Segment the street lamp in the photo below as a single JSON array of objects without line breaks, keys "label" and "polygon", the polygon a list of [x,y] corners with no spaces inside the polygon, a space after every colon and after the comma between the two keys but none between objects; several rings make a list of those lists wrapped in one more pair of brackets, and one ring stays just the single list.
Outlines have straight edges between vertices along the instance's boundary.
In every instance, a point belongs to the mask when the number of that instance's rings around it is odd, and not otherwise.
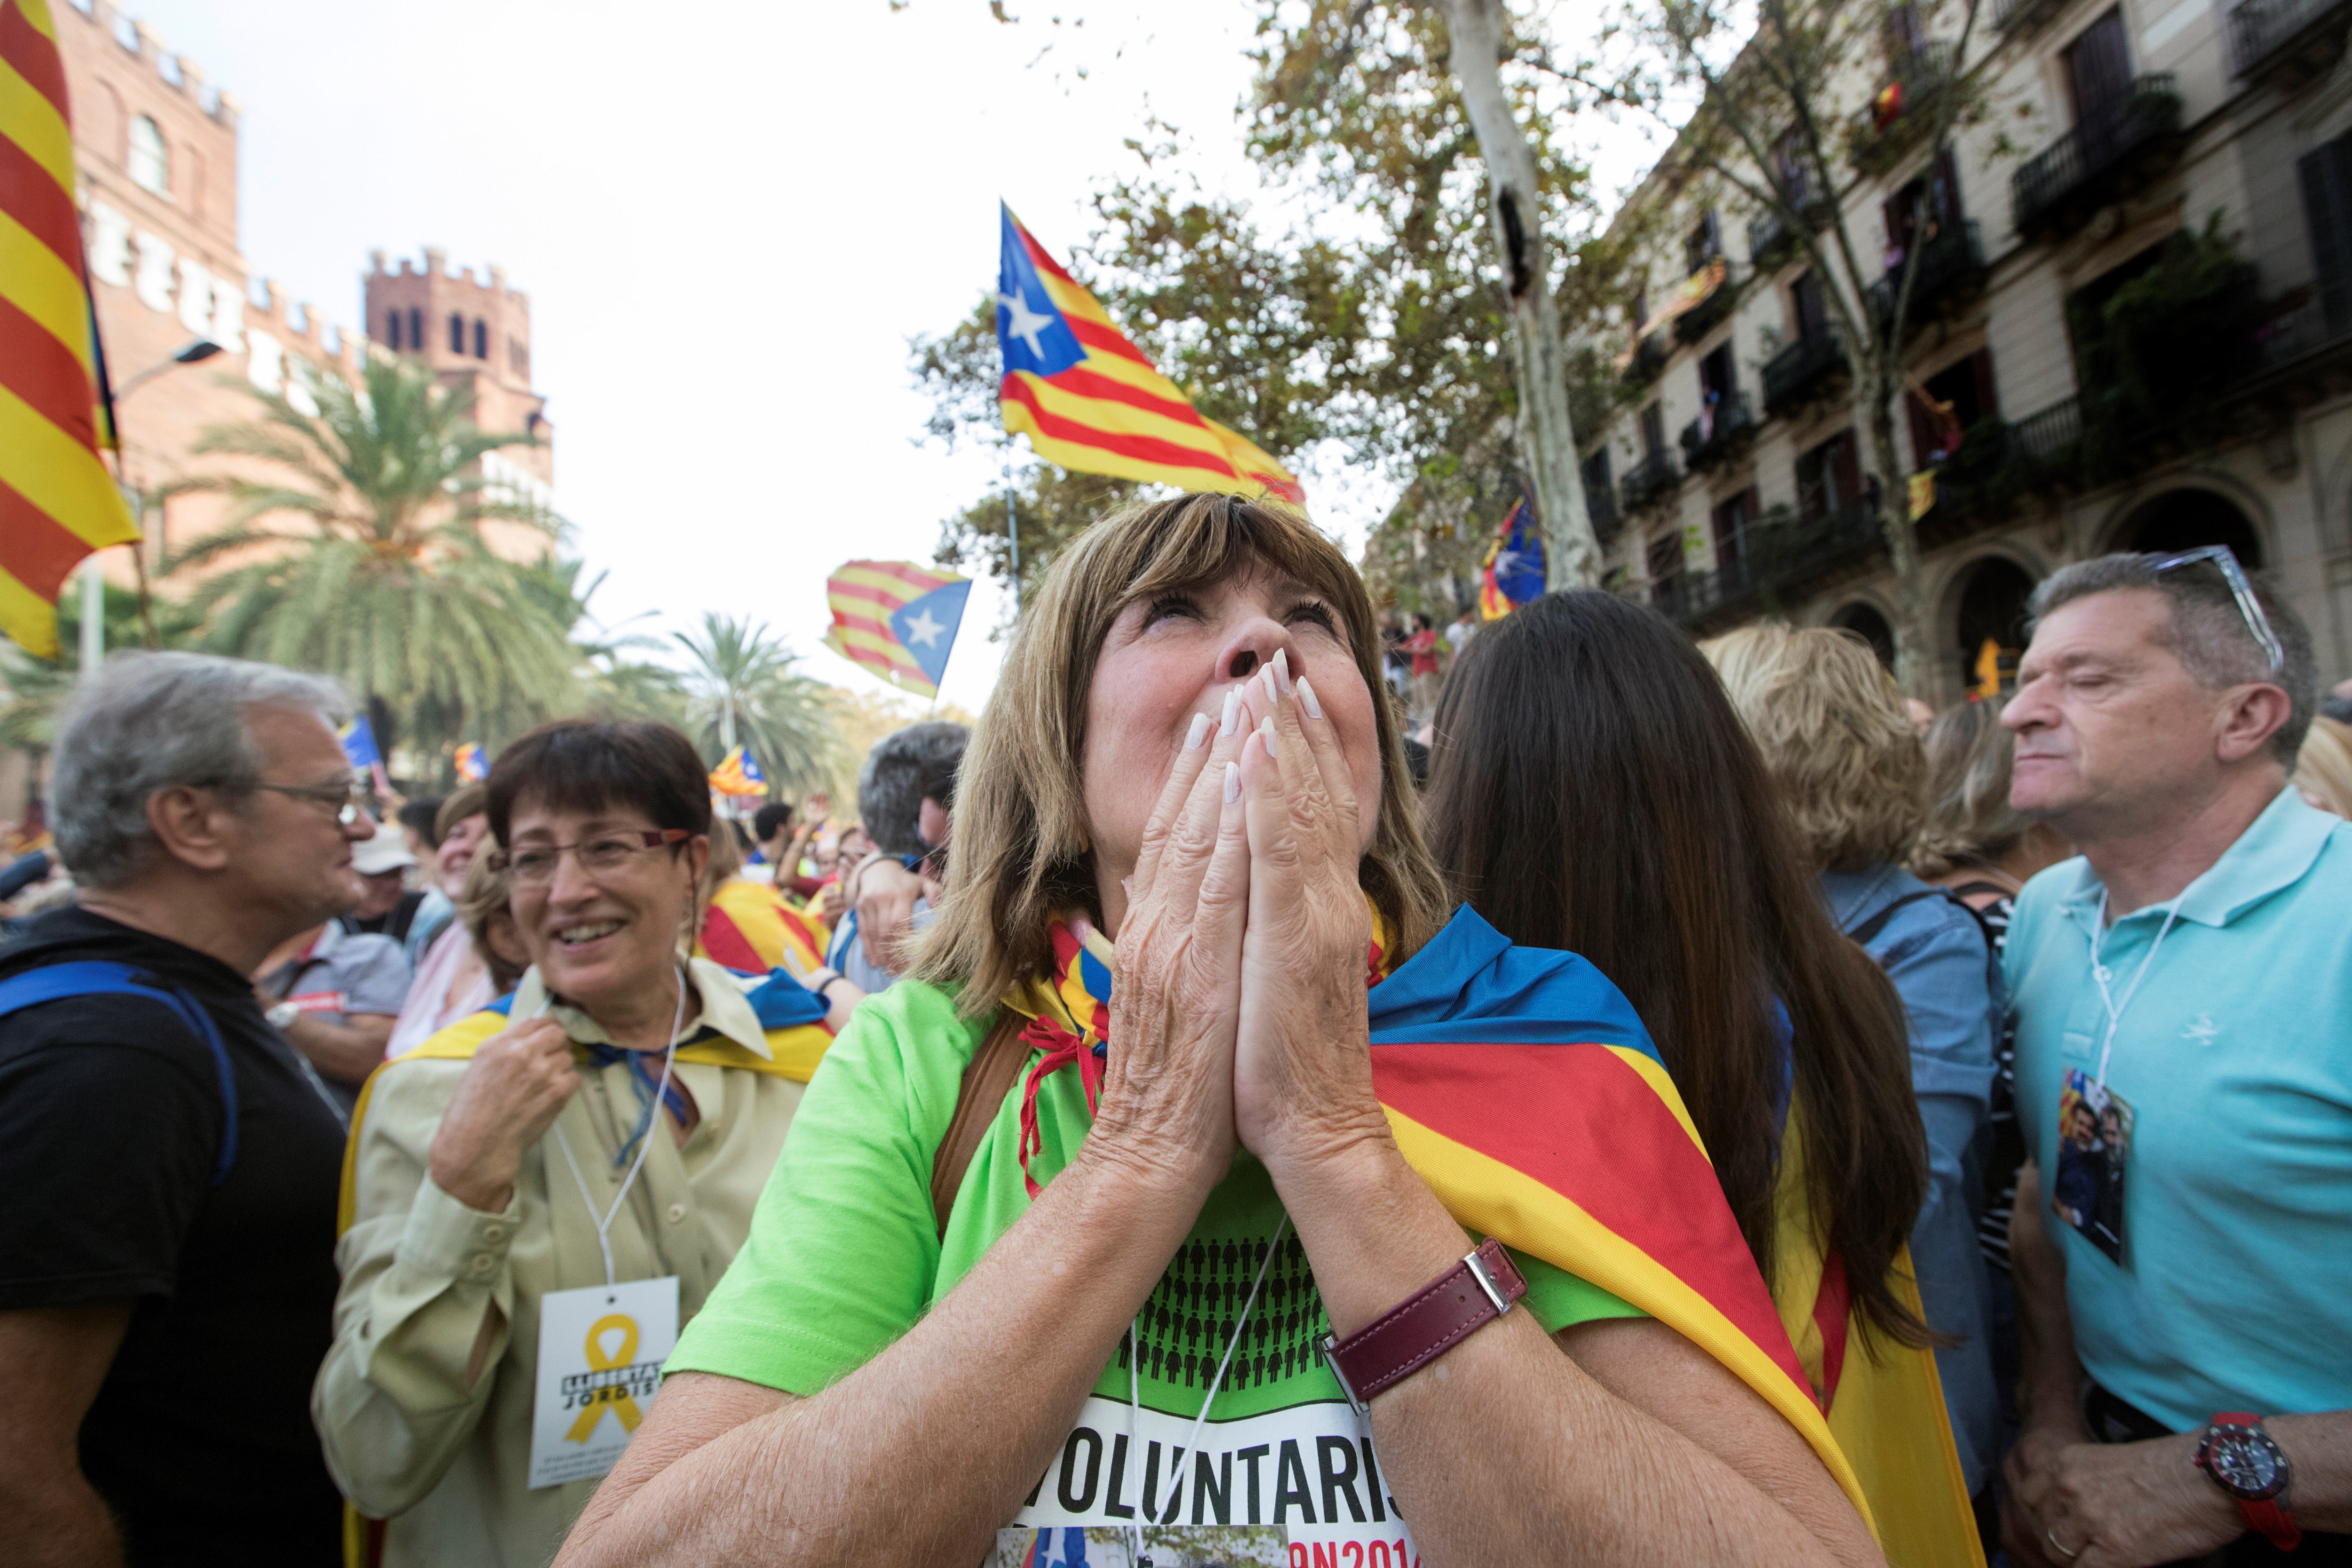
[{"label": "street lamp", "polygon": [[[103,658],[103,578],[96,551],[87,558],[82,575],[82,607],[79,638],[80,668],[84,674],[94,672]],[[134,391],[158,376],[181,366],[201,363],[226,352],[222,344],[206,337],[196,337],[181,345],[165,360],[145,369],[130,378],[114,394],[113,402],[119,405]],[[126,483],[122,487],[143,524],[143,503]],[[120,428],[115,432],[120,459]]]}]

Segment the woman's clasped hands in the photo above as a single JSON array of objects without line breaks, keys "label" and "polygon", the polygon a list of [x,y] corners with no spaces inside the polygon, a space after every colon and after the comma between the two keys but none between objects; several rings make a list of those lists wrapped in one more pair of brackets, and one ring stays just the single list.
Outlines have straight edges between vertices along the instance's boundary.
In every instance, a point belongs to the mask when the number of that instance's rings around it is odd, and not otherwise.
[{"label": "woman's clasped hands", "polygon": [[1139,1160],[1206,1190],[1225,1175],[1237,1142],[1273,1168],[1321,1159],[1386,1128],[1371,1088],[1365,988],[1372,921],[1358,880],[1363,841],[1354,783],[1337,731],[1308,680],[1293,678],[1286,652],[1225,690],[1218,715],[1194,714],[1142,837],[1117,936],[1108,1062],[1091,1147]]}]

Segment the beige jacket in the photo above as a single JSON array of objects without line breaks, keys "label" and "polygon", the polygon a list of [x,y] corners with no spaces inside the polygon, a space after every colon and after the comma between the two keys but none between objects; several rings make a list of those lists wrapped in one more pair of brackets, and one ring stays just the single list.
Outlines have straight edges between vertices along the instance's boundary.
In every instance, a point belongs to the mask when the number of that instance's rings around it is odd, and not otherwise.
[{"label": "beige jacket", "polygon": [[[397,1568],[542,1568],[599,1484],[593,1479],[533,1490],[527,1486],[541,1294],[604,1282],[594,1223],[551,1132],[523,1154],[513,1201],[502,1215],[473,1211],[440,1190],[429,1176],[429,1145],[468,1060],[401,1058],[378,1071],[352,1126],[355,1161],[346,1189],[352,1217],[339,1244],[335,1340],[314,1385],[312,1412],[333,1478],[363,1515],[388,1520],[384,1562]],[[681,1147],[667,1119],[657,1119],[648,1155],[608,1234],[619,1280],[678,1275],[680,1327],[699,1310],[740,1245],[805,1086],[769,1072],[678,1062],[673,1070],[699,1110],[699,1122]],[[613,1159],[641,1112],[627,1065],[582,1066],[583,1087],[557,1119],[601,1211],[614,1204],[624,1174]],[[702,1005],[678,1036],[691,1041],[706,1026],[763,1059],[777,1059],[744,992],[757,984],[698,958],[688,963]],[[587,1016],[560,1004],[548,1011],[577,1043],[609,1041]],[[519,986],[510,1016],[528,1019],[547,1002],[535,967]]]}]

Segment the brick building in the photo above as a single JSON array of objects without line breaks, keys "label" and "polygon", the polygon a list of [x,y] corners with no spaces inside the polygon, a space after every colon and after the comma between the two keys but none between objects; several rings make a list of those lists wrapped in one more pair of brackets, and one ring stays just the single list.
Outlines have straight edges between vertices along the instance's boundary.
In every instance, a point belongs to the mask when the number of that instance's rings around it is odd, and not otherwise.
[{"label": "brick building", "polygon": [[[381,251],[364,284],[366,321],[388,321],[394,309],[434,321],[434,331],[372,345],[366,328],[342,328],[252,269],[238,246],[238,100],[211,87],[197,64],[171,51],[148,26],[124,17],[108,0],[74,0],[52,7],[71,104],[78,176],[96,314],[118,401],[125,483],[144,497],[191,465],[190,447],[207,426],[252,419],[260,410],[247,388],[286,393],[299,408],[306,404],[297,361],[322,374],[355,374],[366,353],[390,349],[424,355],[446,382],[475,387],[477,421],[488,429],[528,429],[551,441],[542,396],[530,390],[529,301],[491,268],[487,283],[448,275],[443,252],[426,250],[425,269],[385,272]],[[146,544],[151,563],[214,525],[224,506],[219,497],[186,494],[149,510]],[[546,502],[551,497],[552,450],[547,445],[491,455],[490,474]],[[199,363],[165,369],[175,351],[199,338],[219,344],[221,352]],[[128,551],[104,556],[110,578],[131,577]]]},{"label": "brick building", "polygon": [[[1985,642],[2015,650],[2024,597],[2054,567],[2107,551],[2225,543],[2276,576],[2312,627],[2324,681],[2352,675],[2352,68],[2344,58],[2352,0],[1983,0],[1966,58],[1956,58],[1958,5],[1886,6],[1883,49],[1853,62],[1842,110],[1859,116],[1838,176],[1868,296],[1917,247],[1897,441],[1910,469],[1885,481],[1934,474],[1933,505],[1918,516],[1937,698],[1950,700],[1970,683]],[[1858,428],[1846,364],[1804,253],[1776,219],[1706,178],[1676,174],[1670,154],[1620,218],[1652,227],[1646,298],[1628,304],[1620,412],[1588,434],[1584,475],[1612,581],[1703,636],[1764,614],[1857,629],[1891,656],[1892,577],[1870,509],[1869,440]],[[2122,363],[2109,300],[2155,268],[2168,239],[2210,225],[2221,238],[2228,286],[2179,305],[2137,294],[2137,366]],[[1867,110],[1893,82],[1918,107],[1958,81],[1984,106],[1939,149],[1904,142]],[[2189,425],[2135,394],[2135,385],[2187,386],[2203,412]]]}]

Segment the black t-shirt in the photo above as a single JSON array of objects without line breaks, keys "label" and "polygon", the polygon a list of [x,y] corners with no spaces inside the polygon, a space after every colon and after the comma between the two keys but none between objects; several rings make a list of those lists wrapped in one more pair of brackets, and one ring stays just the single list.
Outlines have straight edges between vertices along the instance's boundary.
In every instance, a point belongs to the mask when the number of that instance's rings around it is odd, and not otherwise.
[{"label": "black t-shirt", "polygon": [[99,959],[128,963],[163,988],[184,990],[211,1014],[233,1065],[238,1124],[234,1163],[220,1186],[213,1185],[226,1119],[216,1061],[208,1046],[161,1004],[139,997],[99,996],[45,1003],[0,1018],[0,1311],[132,1298],[133,1318],[79,1434],[82,1471],[117,1514],[131,1563],[338,1563],[341,1510],[309,1415],[310,1388],[330,1343],[337,1279],[333,1253],[342,1136],[335,1117],[261,1013],[247,980],[215,958],[75,908],[32,920],[0,952],[0,979],[58,962]]}]

